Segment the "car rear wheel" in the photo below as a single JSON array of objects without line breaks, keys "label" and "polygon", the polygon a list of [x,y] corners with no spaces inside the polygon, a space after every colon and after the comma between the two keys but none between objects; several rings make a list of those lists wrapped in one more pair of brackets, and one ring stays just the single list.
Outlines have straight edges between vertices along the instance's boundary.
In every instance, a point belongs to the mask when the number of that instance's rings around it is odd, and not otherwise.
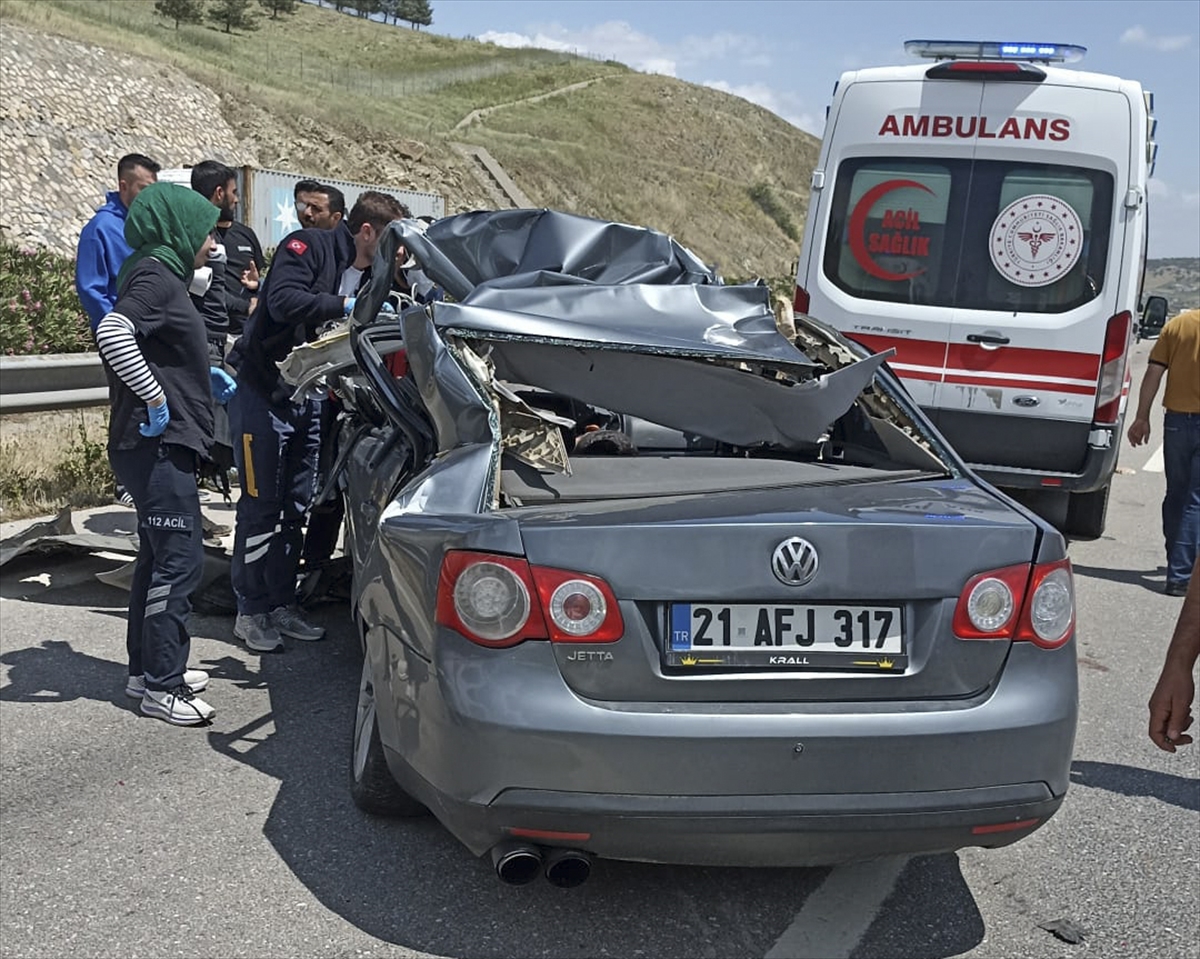
[{"label": "car rear wheel", "polygon": [[381,815],[412,817],[427,814],[426,807],[410,796],[396,783],[387,766],[378,729],[373,679],[368,658],[364,657],[357,707],[355,713],[350,770],[350,791],[355,804],[366,812]]}]

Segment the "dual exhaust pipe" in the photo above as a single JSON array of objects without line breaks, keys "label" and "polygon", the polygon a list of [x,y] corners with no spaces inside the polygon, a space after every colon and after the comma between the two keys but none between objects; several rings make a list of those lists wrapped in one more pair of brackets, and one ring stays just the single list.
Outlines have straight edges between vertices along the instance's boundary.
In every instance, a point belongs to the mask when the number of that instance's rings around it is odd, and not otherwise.
[{"label": "dual exhaust pipe", "polygon": [[528,843],[510,841],[501,843],[492,848],[492,859],[497,876],[506,884],[521,885],[534,881],[541,872],[551,884],[560,888],[573,888],[581,885],[588,879],[591,869],[591,855],[581,850],[557,848],[546,850]]}]

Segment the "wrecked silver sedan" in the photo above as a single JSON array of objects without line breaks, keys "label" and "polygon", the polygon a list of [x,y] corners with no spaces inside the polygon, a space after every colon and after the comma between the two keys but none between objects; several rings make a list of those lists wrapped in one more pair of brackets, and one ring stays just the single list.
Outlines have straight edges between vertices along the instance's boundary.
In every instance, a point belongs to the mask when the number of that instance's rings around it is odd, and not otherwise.
[{"label": "wrecked silver sedan", "polygon": [[[1073,580],[1061,535],[975,478],[919,412],[884,364],[803,315],[783,335],[763,285],[725,285],[689,252],[658,232],[540,210],[456,215],[431,225],[393,223],[342,350],[309,368],[337,374],[350,414],[342,426],[339,482],[347,502],[347,550],[353,561],[353,609],[365,651],[352,745],[352,795],[364,810],[405,815],[432,813],[476,855],[491,854],[501,879],[579,884],[594,857],[698,865],[802,865],[1013,843],[1042,826],[1064,800],[1077,716]],[[448,298],[377,318],[399,243]]]}]

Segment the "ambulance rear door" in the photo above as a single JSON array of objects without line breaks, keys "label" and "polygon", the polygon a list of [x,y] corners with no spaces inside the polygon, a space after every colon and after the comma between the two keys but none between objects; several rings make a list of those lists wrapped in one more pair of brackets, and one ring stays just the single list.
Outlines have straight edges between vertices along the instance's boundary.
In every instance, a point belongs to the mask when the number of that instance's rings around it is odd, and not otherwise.
[{"label": "ambulance rear door", "polygon": [[953,315],[937,420],[940,429],[968,462],[1030,470],[1073,472],[1082,469],[1097,399],[1097,386],[1108,321],[1116,310],[1122,243],[1116,224],[1120,174],[1127,162],[1130,121],[1127,102],[1121,94],[1047,80],[1038,84],[984,81],[975,151],[962,217]]}]

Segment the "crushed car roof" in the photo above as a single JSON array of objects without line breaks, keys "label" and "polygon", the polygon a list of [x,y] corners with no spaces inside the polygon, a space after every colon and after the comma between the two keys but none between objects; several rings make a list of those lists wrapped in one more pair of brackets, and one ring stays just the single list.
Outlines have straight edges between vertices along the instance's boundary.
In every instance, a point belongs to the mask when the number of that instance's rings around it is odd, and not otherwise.
[{"label": "crushed car roof", "polygon": [[416,221],[394,221],[380,243],[372,281],[354,317],[373,317],[384,300],[397,250],[402,243],[423,271],[454,299],[404,311],[403,324],[411,367],[444,445],[486,441],[480,430],[464,430],[464,381],[451,388],[444,355],[446,339],[460,338],[486,354],[496,378],[549,390],[584,402],[739,446],[771,444],[789,448],[814,442],[852,404],[886,357],[874,356],[816,377],[817,365],[777,330],[768,288],[758,284],[724,285],[717,274],[674,240],[657,231],[546,210],[513,210],[452,216],[427,227]]}]

